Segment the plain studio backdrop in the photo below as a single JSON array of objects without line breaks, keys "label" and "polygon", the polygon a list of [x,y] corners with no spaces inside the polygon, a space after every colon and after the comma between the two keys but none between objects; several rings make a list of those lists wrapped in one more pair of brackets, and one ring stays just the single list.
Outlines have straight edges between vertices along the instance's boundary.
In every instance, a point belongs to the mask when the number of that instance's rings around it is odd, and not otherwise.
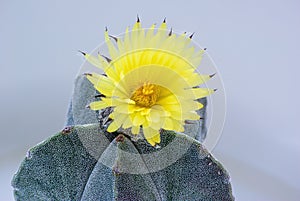
[{"label": "plain studio backdrop", "polygon": [[206,48],[214,60],[223,79],[227,98],[227,115],[222,136],[212,152],[218,160],[222,162],[230,174],[236,200],[248,201],[276,200],[295,201],[300,199],[300,157],[299,118],[299,89],[300,57],[299,53],[300,43],[300,2],[295,0],[277,1],[278,0],[226,1],[217,0],[205,1],[160,1],[156,0],[142,1],[32,1],[0,0],[0,90],[1,94],[0,103],[1,128],[0,133],[0,200],[13,200],[12,189],[9,182],[29,148],[62,129],[64,125],[67,108],[73,88],[74,79],[84,60],[77,50],[91,51],[104,40],[103,33],[105,26],[109,27],[110,33],[122,33],[128,25],[132,25],[138,13],[144,27],[149,27],[153,22],[160,23],[166,16],[169,27],[184,31],[195,32],[194,40]]}]

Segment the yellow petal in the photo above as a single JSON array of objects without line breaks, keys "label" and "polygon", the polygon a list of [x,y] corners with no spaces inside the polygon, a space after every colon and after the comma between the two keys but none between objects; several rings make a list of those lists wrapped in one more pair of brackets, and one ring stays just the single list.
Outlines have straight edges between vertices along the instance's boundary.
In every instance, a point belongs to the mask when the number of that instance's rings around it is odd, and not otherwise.
[{"label": "yellow petal", "polygon": [[121,127],[124,122],[125,122],[128,117],[129,116],[125,114],[121,114],[114,111],[114,112],[111,113],[110,116],[114,121],[113,122],[115,123],[117,127]]},{"label": "yellow petal", "polygon": [[107,129],[108,132],[114,132],[120,128],[117,124],[113,121],[109,126]]},{"label": "yellow petal", "polygon": [[129,115],[125,120],[122,126],[125,130],[126,129],[129,128],[133,126],[132,120],[131,119]]},{"label": "yellow petal", "polygon": [[113,60],[117,58],[118,56],[118,51],[112,42],[110,37],[109,36],[108,31],[105,31],[105,41],[107,45],[111,59]]},{"label": "yellow petal", "polygon": [[143,130],[144,136],[149,143],[153,146],[157,143],[161,142],[160,141],[160,135],[158,130],[155,130],[149,127],[145,127],[147,128],[143,128]]},{"label": "yellow petal", "polygon": [[89,62],[93,65],[101,69],[105,69],[104,68],[101,61],[96,57],[92,55],[88,54],[84,54],[86,55],[84,56],[88,62]]},{"label": "yellow petal", "polygon": [[96,101],[94,102],[93,102],[89,104],[89,108],[92,110],[100,110],[105,108],[109,106],[104,102],[102,101]]},{"label": "yellow petal", "polygon": [[151,42],[152,42],[151,38],[152,39],[154,35],[155,24],[151,24],[153,25],[147,30],[145,38],[145,48],[150,48],[152,44]]},{"label": "yellow petal", "polygon": [[182,121],[178,121],[174,120],[173,119],[174,131],[183,132],[184,132],[184,129],[183,125],[184,125]]},{"label": "yellow petal", "polygon": [[135,110],[136,106],[134,105],[132,105],[124,103],[125,104],[121,104],[115,107],[114,111],[118,112],[119,113],[127,114],[131,114],[135,112]]},{"label": "yellow petal", "polygon": [[150,138],[148,139],[146,139],[150,145],[155,146],[155,142]]},{"label": "yellow petal", "polygon": [[152,122],[154,121],[146,122],[149,124],[145,125],[145,127],[149,127],[155,130],[160,130],[162,128],[164,120],[162,119],[163,120],[156,122]]},{"label": "yellow petal", "polygon": [[153,109],[151,109],[149,115],[146,116],[148,117],[146,117],[149,122],[159,122],[160,120],[161,115],[160,111]]},{"label": "yellow petal", "polygon": [[173,124],[173,120],[170,118],[165,118],[164,123],[162,127],[163,129],[168,130],[173,130],[174,128]]},{"label": "yellow petal", "polygon": [[173,95],[166,96],[168,97],[163,97],[159,98],[159,101],[158,99],[157,104],[163,105],[176,104],[178,103],[177,97],[172,94]]},{"label": "yellow petal", "polygon": [[204,83],[212,77],[209,75],[202,75],[195,73],[193,73],[189,75],[188,80],[189,83],[191,87],[198,86]]},{"label": "yellow petal", "polygon": [[161,141],[160,135],[156,135],[152,138],[150,139],[156,143],[160,143]]},{"label": "yellow petal", "polygon": [[135,113],[133,118],[133,122],[132,122],[134,126],[138,126],[142,125],[145,121],[145,117],[143,116],[138,112],[136,113]]},{"label": "yellow petal", "polygon": [[92,74],[88,73],[87,72],[86,77],[93,85],[96,85],[97,84],[99,79],[100,79],[101,75],[100,75],[96,73],[90,73]]},{"label": "yellow petal", "polygon": [[199,88],[194,88],[189,90],[192,91],[194,95],[194,99],[197,99],[205,97],[209,95],[215,91],[211,89]]},{"label": "yellow petal", "polygon": [[197,114],[198,113],[194,111],[190,111],[192,112],[184,113],[183,117],[185,118],[183,119],[194,120],[199,120],[200,118],[201,117]]},{"label": "yellow petal", "polygon": [[133,126],[131,130],[132,134],[139,134],[140,128],[140,126]]},{"label": "yellow petal", "polygon": [[[117,84],[111,79],[105,76],[99,75],[98,76],[98,77],[92,79],[95,79],[90,82],[94,83],[94,87],[100,92],[106,96],[107,96],[114,97],[112,96],[118,97],[122,97],[127,98],[128,96],[128,94],[121,84]],[[95,77],[94,73],[93,76],[94,77]],[[92,78],[88,78],[89,80]]]}]

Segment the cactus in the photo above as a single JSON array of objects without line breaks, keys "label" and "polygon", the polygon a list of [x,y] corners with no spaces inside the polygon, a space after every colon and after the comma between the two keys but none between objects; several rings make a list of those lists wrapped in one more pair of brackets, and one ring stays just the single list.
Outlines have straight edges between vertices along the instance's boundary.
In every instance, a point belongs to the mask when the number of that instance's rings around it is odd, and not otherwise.
[{"label": "cactus", "polygon": [[[161,135],[161,142],[159,147],[152,147],[143,139],[134,140],[129,136],[119,131],[112,133],[108,133],[101,127],[101,120],[105,119],[105,114],[88,110],[84,107],[94,99],[95,91],[85,77],[79,76],[75,83],[74,94],[70,105],[65,129],[29,150],[18,171],[14,176],[12,183],[16,200],[83,200],[164,200],[234,200],[231,190],[229,175],[219,162],[204,148],[200,141],[205,139],[206,132],[204,118],[186,126],[187,133],[182,134],[171,131],[163,131]],[[205,117],[205,106],[200,112]],[[205,102],[205,98],[199,101]]]}]

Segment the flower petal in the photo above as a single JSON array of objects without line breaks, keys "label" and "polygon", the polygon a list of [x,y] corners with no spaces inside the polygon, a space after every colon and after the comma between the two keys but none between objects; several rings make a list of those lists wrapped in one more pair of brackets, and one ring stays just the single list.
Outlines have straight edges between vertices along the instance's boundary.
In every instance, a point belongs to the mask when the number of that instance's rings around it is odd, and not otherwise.
[{"label": "flower petal", "polygon": [[[92,102],[90,105],[91,109],[98,110],[108,107],[112,107],[113,111],[110,116],[113,120],[107,130],[112,133],[121,127],[126,128],[131,128],[132,134],[139,134],[141,127],[147,141],[153,146],[160,142],[160,129],[172,130],[180,132],[184,131],[184,124],[185,120],[198,120],[199,116],[196,111],[204,106],[196,100],[209,95],[214,91],[212,89],[197,88],[212,76],[206,75],[200,75],[196,70],[201,61],[204,50],[197,50],[191,43],[191,39],[184,34],[178,35],[174,33],[169,35],[166,23],[162,23],[157,31],[154,30],[155,24],[148,30],[141,28],[141,24],[138,20],[134,25],[131,31],[127,28],[124,36],[119,38],[114,43],[106,30],[105,33],[105,40],[110,55],[108,56],[111,60],[106,60],[101,56],[96,57],[86,54],[87,61],[104,70],[105,76],[96,74],[87,74],[87,79],[94,85],[95,89],[105,96],[100,101]],[[150,85],[155,87],[154,96],[152,91],[141,87]],[[143,104],[148,102],[152,104]]]},{"label": "flower petal", "polygon": [[105,65],[103,65],[102,61],[98,58],[92,55],[86,53],[84,56],[88,62],[97,67],[101,69],[104,69],[105,67]]},{"label": "flower petal", "polygon": [[120,128],[118,124],[114,121],[109,125],[109,127],[107,129],[108,132],[114,132]]},{"label": "flower petal", "polygon": [[144,136],[149,143],[153,146],[158,143],[160,143],[160,138],[159,131],[157,130],[155,130],[149,127],[145,127],[143,128]]},{"label": "flower petal", "polygon": [[205,97],[213,93],[214,91],[213,89],[197,88],[192,88],[194,89],[189,89],[193,92],[194,96],[194,99],[197,99]]},{"label": "flower petal", "polygon": [[109,106],[109,104],[108,106],[105,102],[101,101],[97,101],[93,102],[89,104],[89,108],[93,110],[100,110],[105,108]]},{"label": "flower petal", "polygon": [[140,128],[140,126],[133,126],[131,130],[132,134],[139,134]]},{"label": "flower petal", "polygon": [[133,126],[138,126],[142,125],[145,121],[146,120],[145,117],[138,112],[137,112],[133,114],[133,122],[132,120]]}]

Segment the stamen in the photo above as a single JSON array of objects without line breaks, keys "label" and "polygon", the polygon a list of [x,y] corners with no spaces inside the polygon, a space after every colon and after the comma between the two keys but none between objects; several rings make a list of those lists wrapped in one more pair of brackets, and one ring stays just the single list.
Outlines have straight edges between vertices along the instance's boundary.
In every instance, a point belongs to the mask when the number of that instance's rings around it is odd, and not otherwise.
[{"label": "stamen", "polygon": [[135,101],[136,104],[143,107],[149,107],[153,106],[156,102],[160,92],[159,86],[155,85],[156,84],[144,83],[143,86],[142,86],[136,90],[134,92],[131,97],[132,100]]}]

